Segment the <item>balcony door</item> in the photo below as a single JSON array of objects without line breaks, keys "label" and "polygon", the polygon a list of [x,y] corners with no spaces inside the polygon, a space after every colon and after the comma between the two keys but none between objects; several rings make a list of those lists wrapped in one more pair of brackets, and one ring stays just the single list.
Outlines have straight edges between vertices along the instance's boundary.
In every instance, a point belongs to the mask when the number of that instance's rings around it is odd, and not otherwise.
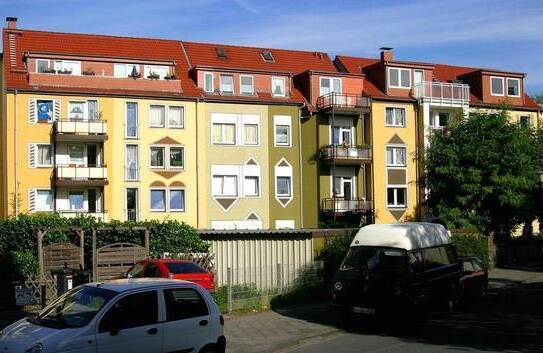
[{"label": "balcony door", "polygon": [[342,92],[342,82],[340,78],[322,77],[320,79],[320,96],[322,96],[326,95],[330,93],[334,93],[341,94]]},{"label": "balcony door", "polygon": [[137,221],[138,219],[138,189],[136,188],[127,188],[126,191],[126,213],[127,221]]},{"label": "balcony door", "polygon": [[448,125],[449,118],[449,114],[447,113],[440,112],[438,113],[432,114],[430,117],[430,126],[433,128],[440,128],[447,127]]},{"label": "balcony door", "polygon": [[335,176],[334,179],[333,191],[335,195],[333,196],[342,198],[345,200],[350,200],[355,197],[354,188],[354,179],[352,176],[348,177],[344,176]]},{"label": "balcony door", "polygon": [[333,134],[332,143],[334,145],[345,145],[349,146],[353,145],[353,136],[352,127],[346,126],[333,126],[332,129],[332,136]]},{"label": "balcony door", "polygon": [[95,145],[87,145],[87,165],[90,167],[94,167],[98,165],[98,159],[97,150],[97,146]]}]

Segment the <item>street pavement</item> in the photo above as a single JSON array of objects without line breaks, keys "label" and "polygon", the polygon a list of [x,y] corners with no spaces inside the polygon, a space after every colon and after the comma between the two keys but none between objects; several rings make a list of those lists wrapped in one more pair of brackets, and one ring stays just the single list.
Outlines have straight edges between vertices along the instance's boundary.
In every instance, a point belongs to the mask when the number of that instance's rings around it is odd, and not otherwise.
[{"label": "street pavement", "polygon": [[490,273],[489,292],[487,296],[462,308],[452,317],[436,314],[419,324],[393,325],[377,325],[372,322],[345,323],[342,317],[329,309],[325,302],[231,318],[226,321],[227,352],[236,353],[262,352],[267,353],[330,353],[369,352],[373,353],[446,352],[456,351],[475,352],[524,352],[528,353],[543,352],[543,269],[528,268],[524,269],[495,269]]}]

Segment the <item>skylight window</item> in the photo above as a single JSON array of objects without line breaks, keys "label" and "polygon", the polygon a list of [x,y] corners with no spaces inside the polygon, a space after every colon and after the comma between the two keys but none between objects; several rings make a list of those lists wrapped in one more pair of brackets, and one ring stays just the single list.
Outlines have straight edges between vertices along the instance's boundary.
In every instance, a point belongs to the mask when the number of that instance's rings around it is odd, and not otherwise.
[{"label": "skylight window", "polygon": [[264,50],[261,54],[264,60],[264,61],[269,62],[273,62],[274,60],[274,58],[270,50]]},{"label": "skylight window", "polygon": [[224,48],[219,47],[215,49],[216,51],[217,56],[222,59],[228,58],[227,57],[226,53],[224,49]]}]

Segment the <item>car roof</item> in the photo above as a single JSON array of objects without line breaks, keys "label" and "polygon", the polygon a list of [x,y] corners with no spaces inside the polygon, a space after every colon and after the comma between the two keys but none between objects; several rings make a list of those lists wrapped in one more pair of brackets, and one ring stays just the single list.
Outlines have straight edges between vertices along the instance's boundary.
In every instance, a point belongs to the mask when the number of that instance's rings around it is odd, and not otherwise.
[{"label": "car roof", "polygon": [[161,278],[130,278],[128,279],[119,279],[102,282],[96,282],[85,284],[87,286],[101,288],[121,293],[134,290],[148,288],[152,289],[155,288],[161,288],[170,286],[195,287],[195,285],[191,282],[180,280]]}]

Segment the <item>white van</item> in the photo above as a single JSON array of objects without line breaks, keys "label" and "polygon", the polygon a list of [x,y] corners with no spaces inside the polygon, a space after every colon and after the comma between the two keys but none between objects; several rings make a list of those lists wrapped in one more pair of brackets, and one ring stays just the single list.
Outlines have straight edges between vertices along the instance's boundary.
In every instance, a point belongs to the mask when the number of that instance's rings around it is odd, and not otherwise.
[{"label": "white van", "polygon": [[0,352],[35,353],[109,353],[120,352],[143,353],[180,352],[225,352],[226,339],[223,334],[224,319],[210,294],[201,287],[185,280],[154,279],[124,279],[101,283],[86,284],[73,289],[60,297],[38,314],[18,321],[1,331],[0,336]]},{"label": "white van", "polygon": [[336,307],[360,314],[393,314],[401,310],[419,308],[421,304],[432,302],[442,302],[451,307],[457,300],[460,271],[460,264],[449,233],[442,225],[429,223],[395,223],[393,224],[374,224],[361,228],[353,239],[349,251],[337,272],[332,287],[332,298]]}]

